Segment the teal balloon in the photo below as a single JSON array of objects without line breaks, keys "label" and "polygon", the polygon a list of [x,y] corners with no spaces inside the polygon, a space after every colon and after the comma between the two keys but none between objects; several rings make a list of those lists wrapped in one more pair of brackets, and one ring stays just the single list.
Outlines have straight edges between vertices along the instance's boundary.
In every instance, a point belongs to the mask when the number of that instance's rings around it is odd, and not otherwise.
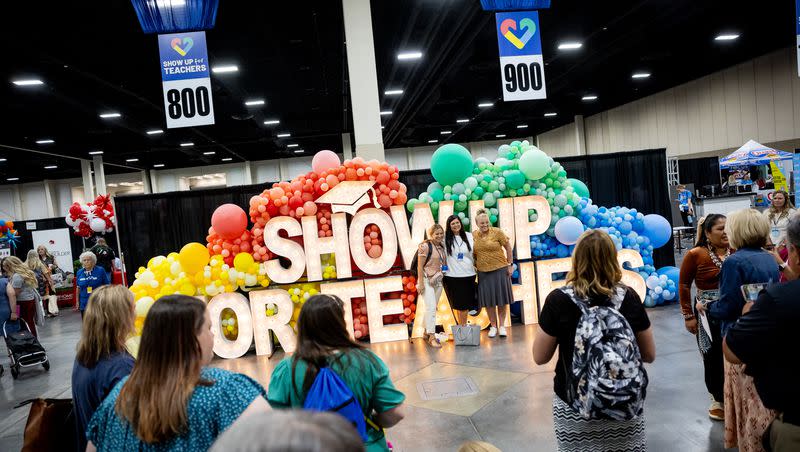
[{"label": "teal balloon", "polygon": [[477,196],[478,198],[482,196],[485,192],[485,188],[483,187],[478,187],[473,190],[473,194]]},{"label": "teal balloon", "polygon": [[497,215],[491,215],[490,217],[490,221],[492,224],[496,224],[498,220],[498,219]]},{"label": "teal balloon", "polygon": [[577,179],[571,178],[567,180],[570,184],[577,195],[588,198],[590,197],[590,193],[588,188],[585,183]]},{"label": "teal balloon", "polygon": [[508,168],[511,164],[511,162],[507,159],[503,157],[499,157],[501,158],[496,159],[494,163],[496,167],[502,170],[508,169]]},{"label": "teal balloon", "polygon": [[413,213],[415,206],[419,201],[416,199],[410,199],[407,203],[407,210],[412,213]]},{"label": "teal balloon", "polygon": [[550,169],[549,157],[545,153],[538,149],[532,149],[522,154],[519,160],[519,169],[528,179],[537,180],[549,173]]},{"label": "teal balloon", "polygon": [[440,189],[434,189],[430,194],[430,195],[434,202],[438,202],[443,200],[444,198],[444,194],[442,190]]},{"label": "teal balloon", "polygon": [[456,183],[461,182],[472,174],[473,166],[473,161],[470,152],[464,147],[458,144],[452,143],[448,143],[438,148],[434,153],[431,160],[431,171],[436,181],[443,185],[452,185]]},{"label": "teal balloon", "polygon": [[517,170],[509,170],[505,175],[506,185],[511,188],[516,190],[522,187],[525,183],[525,175],[521,171]]}]

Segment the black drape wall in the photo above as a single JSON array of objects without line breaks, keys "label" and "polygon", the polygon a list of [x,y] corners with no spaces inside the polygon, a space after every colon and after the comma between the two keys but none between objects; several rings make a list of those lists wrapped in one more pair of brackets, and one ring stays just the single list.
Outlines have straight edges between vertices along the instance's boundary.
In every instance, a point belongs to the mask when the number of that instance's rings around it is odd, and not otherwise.
[{"label": "black drape wall", "polygon": [[720,178],[719,157],[708,157],[706,158],[700,158],[681,160],[678,161],[680,183],[685,184],[693,184],[696,190],[709,185],[715,185],[719,186],[721,182]]}]

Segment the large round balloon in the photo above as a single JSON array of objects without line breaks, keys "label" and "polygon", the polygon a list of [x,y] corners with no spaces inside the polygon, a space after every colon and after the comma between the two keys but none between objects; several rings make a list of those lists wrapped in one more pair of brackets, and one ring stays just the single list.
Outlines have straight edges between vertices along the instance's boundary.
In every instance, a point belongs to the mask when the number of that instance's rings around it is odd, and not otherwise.
[{"label": "large round balloon", "polygon": [[210,255],[207,247],[199,243],[194,242],[186,245],[179,251],[179,261],[184,272],[190,275],[200,272],[209,263]]},{"label": "large round balloon", "polygon": [[322,150],[315,154],[312,160],[312,168],[315,173],[320,174],[331,169],[341,167],[341,162],[337,154],[329,150]]},{"label": "large round balloon", "polygon": [[90,228],[95,232],[101,232],[105,231],[106,227],[106,223],[103,219],[95,217],[91,220],[90,224]]},{"label": "large round balloon", "polygon": [[554,230],[555,236],[558,241],[566,245],[571,245],[575,244],[580,236],[584,231],[584,227],[582,223],[578,218],[572,217],[564,217],[557,221]]},{"label": "large round balloon", "polygon": [[212,226],[217,234],[224,239],[235,239],[240,237],[245,231],[247,227],[247,215],[242,208],[234,204],[223,204],[214,211],[211,221]]},{"label": "large round balloon", "polygon": [[453,143],[449,143],[438,148],[434,153],[431,160],[431,171],[436,181],[443,185],[451,185],[463,181],[472,174],[473,166],[472,156],[466,148],[458,144]]},{"label": "large round balloon", "polygon": [[577,179],[570,178],[566,180],[568,181],[573,188],[576,194],[584,198],[589,198],[590,194],[589,190],[585,183]]},{"label": "large round balloon", "polygon": [[643,217],[644,228],[641,235],[648,237],[653,247],[658,248],[669,242],[672,232],[672,228],[669,222],[662,216],[655,214],[650,214]]},{"label": "large round balloon", "polygon": [[545,153],[537,148],[533,148],[522,154],[519,160],[519,168],[528,179],[537,180],[541,178],[550,172],[550,159]]},{"label": "large round balloon", "polygon": [[242,252],[243,253],[238,253],[234,259],[234,267],[236,271],[243,272],[249,272],[254,263],[254,258],[250,253]]}]

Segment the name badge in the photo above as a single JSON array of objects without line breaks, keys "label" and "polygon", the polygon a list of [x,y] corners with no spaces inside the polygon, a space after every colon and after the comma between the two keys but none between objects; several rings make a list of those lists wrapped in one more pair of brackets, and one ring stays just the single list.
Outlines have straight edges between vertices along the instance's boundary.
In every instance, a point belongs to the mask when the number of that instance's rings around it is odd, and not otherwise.
[{"label": "name badge", "polygon": [[459,252],[457,255],[457,259],[459,260],[463,260],[464,256],[464,253],[463,252]]},{"label": "name badge", "polygon": [[446,265],[442,265],[441,268],[442,272],[445,273],[448,271],[448,266]]},{"label": "name badge", "polygon": [[87,293],[91,294],[92,292],[92,288],[93,287],[89,286],[87,288]]}]

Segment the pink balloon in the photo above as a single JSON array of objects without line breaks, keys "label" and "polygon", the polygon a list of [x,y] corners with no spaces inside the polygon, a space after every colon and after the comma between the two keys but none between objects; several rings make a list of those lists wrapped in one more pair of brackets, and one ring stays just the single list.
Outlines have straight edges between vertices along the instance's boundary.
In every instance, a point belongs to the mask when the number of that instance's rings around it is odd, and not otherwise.
[{"label": "pink balloon", "polygon": [[247,227],[247,215],[243,209],[236,205],[232,204],[223,204],[216,209],[213,214],[211,220],[212,226],[218,235],[224,239],[234,239],[240,237]]},{"label": "pink balloon", "polygon": [[382,247],[378,245],[372,245],[368,250],[368,255],[372,258],[377,258],[381,256],[382,252]]},{"label": "pink balloon", "polygon": [[325,171],[335,168],[337,168],[342,164],[337,154],[328,150],[322,150],[315,154],[312,160],[312,168],[315,173],[320,174]]},{"label": "pink balloon", "polygon": [[315,215],[317,212],[317,208],[316,204],[310,201],[308,201],[304,203],[303,208],[305,212],[306,215]]}]

